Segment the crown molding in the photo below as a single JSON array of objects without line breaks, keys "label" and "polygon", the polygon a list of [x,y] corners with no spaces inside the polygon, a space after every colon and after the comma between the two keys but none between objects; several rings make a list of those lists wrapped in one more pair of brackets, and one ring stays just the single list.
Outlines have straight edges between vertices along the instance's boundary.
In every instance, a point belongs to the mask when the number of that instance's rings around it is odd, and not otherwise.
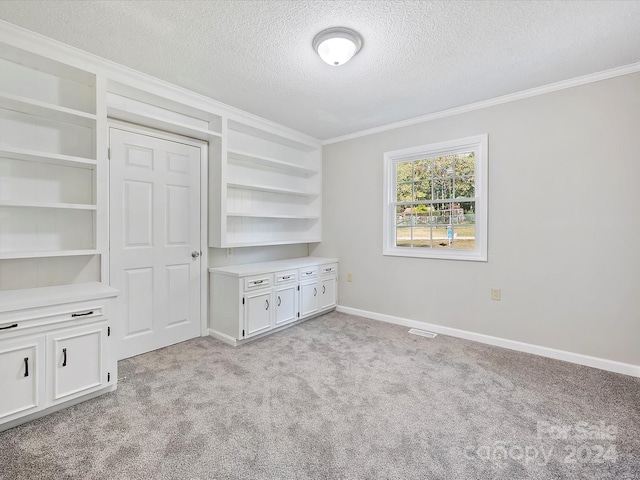
[{"label": "crown molding", "polygon": [[322,141],[323,146],[384,132],[429,121],[461,114],[506,103],[554,92],[616,77],[640,72],[640,62],[627,65],[550,84],[490,99],[408,119],[328,139]]}]

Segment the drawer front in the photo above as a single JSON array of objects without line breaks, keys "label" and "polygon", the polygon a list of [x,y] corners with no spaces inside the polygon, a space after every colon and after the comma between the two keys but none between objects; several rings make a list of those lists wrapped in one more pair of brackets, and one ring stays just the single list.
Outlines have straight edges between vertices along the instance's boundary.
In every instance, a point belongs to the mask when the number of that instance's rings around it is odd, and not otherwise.
[{"label": "drawer front", "polygon": [[313,266],[309,267],[306,267],[299,270],[300,277],[301,281],[302,279],[314,277],[318,275],[319,267],[317,266]]},{"label": "drawer front", "polygon": [[273,274],[263,274],[247,277],[245,277],[245,291],[253,290],[261,288],[268,288],[272,286],[273,282]]},{"label": "drawer front", "polygon": [[53,307],[47,307],[18,311],[5,314],[0,317],[0,339],[17,334],[24,333],[25,330],[46,328],[52,326],[68,322],[72,322],[78,325],[99,320],[106,318],[107,312],[106,304],[99,300],[92,302],[83,302],[61,305]]},{"label": "drawer front", "polygon": [[322,275],[334,275],[337,273],[338,265],[335,263],[331,264],[327,264],[320,267],[320,271]]},{"label": "drawer front", "polygon": [[287,271],[279,272],[275,274],[276,285],[289,283],[297,281],[297,270]]}]

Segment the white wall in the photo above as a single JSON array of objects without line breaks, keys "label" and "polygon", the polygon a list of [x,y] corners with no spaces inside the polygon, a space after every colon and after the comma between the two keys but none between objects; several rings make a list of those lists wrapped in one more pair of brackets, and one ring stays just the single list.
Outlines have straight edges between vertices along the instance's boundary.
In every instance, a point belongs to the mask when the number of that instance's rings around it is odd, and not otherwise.
[{"label": "white wall", "polygon": [[209,248],[209,267],[217,267],[269,261],[308,256],[309,252],[307,244],[295,244],[293,245],[281,245],[258,247],[249,247],[233,248],[230,257],[227,253],[227,249],[215,248]]},{"label": "white wall", "polygon": [[[441,325],[640,366],[640,205],[638,199],[640,179],[640,74],[632,74],[325,146],[323,156],[323,242],[312,247],[311,255],[335,256],[340,259],[340,305]],[[482,134],[489,133],[489,258],[487,263],[382,256],[382,164],[385,151]],[[490,301],[490,287],[502,288],[502,302]],[[346,283],[346,272],[353,272],[353,282]]]}]

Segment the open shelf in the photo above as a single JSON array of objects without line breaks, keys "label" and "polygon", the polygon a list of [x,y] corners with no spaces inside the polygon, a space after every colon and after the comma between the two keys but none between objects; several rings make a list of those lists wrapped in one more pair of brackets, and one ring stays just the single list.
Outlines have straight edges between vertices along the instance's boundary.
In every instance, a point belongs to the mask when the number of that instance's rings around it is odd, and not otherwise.
[{"label": "open shelf", "polygon": [[8,201],[0,201],[0,207],[8,207],[31,208],[37,208],[60,209],[83,210],[96,210],[97,206],[93,204],[79,204],[57,203],[26,202]]},{"label": "open shelf", "polygon": [[288,215],[272,214],[236,213],[231,212],[227,213],[227,217],[237,217],[260,218],[285,219],[300,220],[315,220],[321,218],[316,215],[309,215],[311,216],[303,215]]},{"label": "open shelf", "polygon": [[308,176],[319,173],[318,171],[310,168],[305,167],[289,162],[261,156],[243,152],[232,150],[228,150],[227,155],[229,160],[232,161],[244,162],[270,168],[274,168],[291,174]]},{"label": "open shelf", "polygon": [[316,243],[322,241],[318,238],[307,238],[305,239],[279,240],[275,241],[262,241],[258,240],[246,242],[237,242],[231,241],[226,243],[226,248],[234,248],[254,246],[288,245],[297,244]]},{"label": "open shelf", "polygon": [[319,195],[318,193],[314,193],[310,192],[292,189],[269,186],[270,185],[256,185],[248,184],[232,183],[228,183],[227,187],[249,190],[259,191],[282,194],[289,195],[293,195],[307,197],[315,197]]},{"label": "open shelf", "polygon": [[0,93],[0,107],[5,109],[42,117],[52,120],[87,127],[95,127],[96,115],[48,103],[33,99],[5,93]]},{"label": "open shelf", "polygon": [[69,250],[49,251],[7,252],[0,252],[0,260],[15,259],[38,258],[64,257],[71,256],[90,256],[99,254],[100,252],[94,249],[87,249],[83,250]]},{"label": "open shelf", "polygon": [[68,155],[49,153],[41,151],[18,148],[14,148],[6,146],[0,146],[0,157],[5,158],[10,158],[19,160],[43,163],[64,166],[77,167],[81,168],[94,169],[97,164],[97,160],[81,157],[77,157]]}]

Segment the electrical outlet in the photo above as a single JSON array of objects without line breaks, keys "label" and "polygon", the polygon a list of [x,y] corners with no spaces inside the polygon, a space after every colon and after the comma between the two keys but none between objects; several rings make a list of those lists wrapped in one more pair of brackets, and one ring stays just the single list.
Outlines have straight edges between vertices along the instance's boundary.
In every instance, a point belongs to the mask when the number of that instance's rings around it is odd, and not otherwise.
[{"label": "electrical outlet", "polygon": [[500,301],[501,299],[501,289],[497,288],[491,288],[491,299],[496,301]]},{"label": "electrical outlet", "polygon": [[226,255],[227,257],[231,257],[233,254],[233,249],[231,248],[227,248],[226,251]]},{"label": "electrical outlet", "polygon": [[350,271],[348,274],[347,272],[346,278],[347,282],[352,282],[352,274]]}]

